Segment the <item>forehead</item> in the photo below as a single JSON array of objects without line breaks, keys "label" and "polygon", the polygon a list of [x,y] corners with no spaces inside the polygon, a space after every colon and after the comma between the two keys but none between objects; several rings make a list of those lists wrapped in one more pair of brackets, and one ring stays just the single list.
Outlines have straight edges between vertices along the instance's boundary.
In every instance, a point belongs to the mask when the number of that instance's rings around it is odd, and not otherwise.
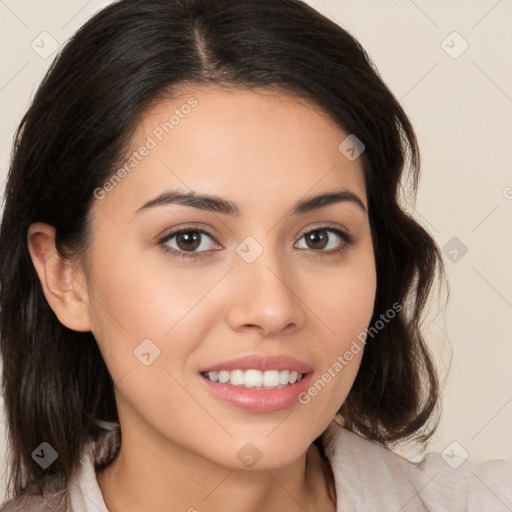
[{"label": "forehead", "polygon": [[265,207],[297,199],[311,192],[345,188],[357,193],[366,205],[365,187],[361,159],[348,160],[338,147],[348,135],[319,108],[303,99],[272,91],[228,89],[198,87],[181,90],[174,98],[160,101],[143,115],[133,134],[125,157],[123,178],[107,196],[109,204],[117,208],[140,206],[140,201],[175,186],[217,194],[245,205],[248,209]]}]

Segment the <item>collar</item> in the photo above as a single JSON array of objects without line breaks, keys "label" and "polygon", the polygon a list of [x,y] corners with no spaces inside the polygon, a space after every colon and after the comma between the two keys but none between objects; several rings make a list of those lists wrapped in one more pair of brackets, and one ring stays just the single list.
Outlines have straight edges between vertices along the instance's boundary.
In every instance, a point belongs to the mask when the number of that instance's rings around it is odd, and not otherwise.
[{"label": "collar", "polygon": [[[418,487],[412,483],[416,480],[416,465],[388,449],[348,431],[333,419],[321,436],[324,451],[333,471],[337,500],[337,510],[379,510],[384,497],[389,510],[400,510],[408,500],[411,507],[406,510],[427,511],[418,495]],[[82,452],[80,469],[71,480],[69,486],[69,501],[74,512],[108,512],[96,479],[96,469],[109,464],[115,457],[119,451],[121,439],[121,431],[118,423],[98,422],[100,433],[97,439],[87,444]]]}]

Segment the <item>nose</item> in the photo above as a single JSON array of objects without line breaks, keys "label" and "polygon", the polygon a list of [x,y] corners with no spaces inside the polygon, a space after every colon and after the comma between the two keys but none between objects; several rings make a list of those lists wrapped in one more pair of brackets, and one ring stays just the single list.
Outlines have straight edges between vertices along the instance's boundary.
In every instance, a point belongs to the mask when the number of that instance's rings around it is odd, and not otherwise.
[{"label": "nose", "polygon": [[250,264],[236,254],[235,267],[229,274],[230,286],[225,314],[226,321],[233,331],[255,330],[259,332],[261,336],[269,337],[292,332],[303,326],[306,317],[304,299],[301,295],[300,284],[296,271],[290,263],[282,260],[273,249],[265,248],[260,256]]}]

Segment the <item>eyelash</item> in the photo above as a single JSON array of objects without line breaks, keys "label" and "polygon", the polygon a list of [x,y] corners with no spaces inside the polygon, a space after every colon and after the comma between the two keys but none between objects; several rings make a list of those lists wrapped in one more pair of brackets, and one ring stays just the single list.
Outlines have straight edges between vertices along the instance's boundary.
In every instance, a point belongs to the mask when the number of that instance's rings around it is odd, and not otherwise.
[{"label": "eyelash", "polygon": [[[173,257],[184,260],[185,259],[192,259],[204,256],[202,254],[210,251],[200,251],[195,253],[179,252],[174,249],[168,248],[165,244],[176,235],[186,232],[197,232],[208,236],[215,242],[215,237],[206,230],[200,229],[192,226],[190,227],[183,227],[168,234],[160,240],[158,241],[158,245],[161,246],[164,251]],[[310,251],[321,257],[328,256],[334,256],[345,252],[353,242],[353,237],[347,233],[332,225],[327,225],[307,230],[300,235],[299,240],[303,238],[304,236],[316,231],[328,231],[337,235],[344,241],[339,248],[328,251],[310,249]]]}]

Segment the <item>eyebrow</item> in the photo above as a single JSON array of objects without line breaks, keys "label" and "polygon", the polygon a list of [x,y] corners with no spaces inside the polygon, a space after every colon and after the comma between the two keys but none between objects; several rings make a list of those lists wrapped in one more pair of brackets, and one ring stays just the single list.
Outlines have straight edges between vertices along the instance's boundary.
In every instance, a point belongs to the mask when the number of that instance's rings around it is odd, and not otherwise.
[{"label": "eyebrow", "polygon": [[[162,193],[146,202],[135,211],[135,215],[152,208],[174,204],[182,205],[202,210],[225,214],[232,216],[240,216],[241,210],[235,203],[215,195],[205,194],[199,194],[193,191],[186,192],[179,190],[170,190]],[[367,212],[365,205],[359,197],[354,193],[345,189],[327,192],[298,201],[293,207],[291,212],[293,216],[302,214],[334,204],[344,202],[348,202],[356,205],[365,212]]]}]

